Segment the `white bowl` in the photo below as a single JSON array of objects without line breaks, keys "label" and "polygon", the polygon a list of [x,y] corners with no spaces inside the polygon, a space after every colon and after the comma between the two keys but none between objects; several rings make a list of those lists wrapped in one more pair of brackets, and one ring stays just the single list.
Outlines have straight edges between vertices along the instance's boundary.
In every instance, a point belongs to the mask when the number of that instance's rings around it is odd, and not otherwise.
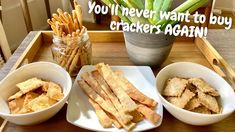
[{"label": "white bowl", "polygon": [[[0,86],[0,116],[5,119],[6,119],[10,122],[20,125],[26,125],[37,124],[42,122],[50,118],[56,114],[63,106],[67,100],[72,86],[72,82],[70,77],[68,73],[61,67],[60,66],[53,63],[47,62],[37,62],[35,63],[31,63],[23,66],[16,70],[11,73],[1,81]],[[61,85],[63,89],[63,92],[64,96],[60,101],[53,105],[48,108],[41,110],[41,111],[24,114],[10,114],[10,113],[7,101],[8,97],[20,90],[15,86],[18,83],[26,80],[32,78],[32,77],[36,77],[55,82]]]},{"label": "white bowl", "polygon": [[[207,125],[215,123],[220,121],[227,117],[234,112],[235,108],[235,94],[233,90],[229,84],[221,77],[216,73],[208,68],[205,67],[201,65],[188,62],[180,62],[178,63],[174,63],[167,66],[161,70],[158,74],[156,78],[156,85],[158,94],[162,102],[162,103],[169,113],[171,113],[174,117],[183,122],[188,124],[195,125]],[[196,113],[185,110],[177,107],[167,101],[161,94],[161,93],[164,88],[164,87],[166,80],[172,77],[177,77],[175,76],[182,77],[198,77],[202,78],[212,86],[216,89],[217,89],[220,95],[220,97],[219,102],[222,108],[222,113],[220,114],[212,114],[214,115]]]}]

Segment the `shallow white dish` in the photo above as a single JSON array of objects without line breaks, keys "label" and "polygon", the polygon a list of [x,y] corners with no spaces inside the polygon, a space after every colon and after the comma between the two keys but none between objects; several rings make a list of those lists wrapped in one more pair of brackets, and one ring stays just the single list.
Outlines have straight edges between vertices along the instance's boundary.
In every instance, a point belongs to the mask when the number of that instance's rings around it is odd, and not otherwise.
[{"label": "shallow white dish", "polygon": [[[87,97],[77,83],[76,80],[80,80],[80,75],[85,72],[89,72],[93,70],[94,70],[95,66],[84,66],[80,71],[73,85],[71,95],[68,102],[67,113],[66,118],[67,116],[67,121],[75,125],[85,129],[96,131],[111,131],[109,132],[118,131],[124,131],[124,129],[120,129],[120,130],[114,127],[112,128],[108,128],[104,129],[100,124],[96,115],[92,107],[88,101]],[[163,108],[159,98],[156,93],[155,82],[155,78],[153,73],[150,67],[140,66],[111,66],[113,70],[119,70],[123,71],[128,80],[132,83],[143,93],[158,102],[158,105],[156,110],[155,110],[160,116],[161,114],[161,119],[159,123],[155,125],[152,124],[146,120],[139,122],[134,130],[135,131],[142,131],[151,129],[160,126],[162,121],[163,115]]]},{"label": "shallow white dish", "polygon": [[[157,91],[162,103],[164,106],[168,111],[170,113],[176,118],[188,124],[195,125],[207,125],[215,123],[220,121],[227,117],[234,112],[235,108],[235,94],[233,90],[229,84],[221,77],[216,73],[208,68],[201,65],[189,62],[177,62],[179,63],[174,63],[167,66],[162,69],[158,74],[156,78],[156,83]],[[219,102],[222,108],[222,113],[220,114],[212,114],[214,115],[196,113],[185,110],[177,107],[167,101],[161,94],[161,93],[164,88],[165,83],[167,79],[171,78],[173,77],[183,77],[188,78],[195,77],[204,79],[204,80],[216,89],[217,89],[220,95],[220,97]]]},{"label": "shallow white dish", "polygon": [[[11,73],[2,80],[0,84],[0,116],[10,122],[20,125],[28,125],[40,123],[50,118],[56,114],[63,106],[67,100],[69,96],[70,90],[71,92],[72,83],[71,79],[69,75],[63,68],[56,64],[48,62],[34,62],[36,63],[31,63],[23,66],[16,70]],[[40,111],[30,113],[22,114],[10,114],[10,113],[7,101],[8,97],[9,97],[14,94],[19,90],[15,85],[20,82],[22,82],[28,79],[32,78],[33,77],[37,77],[46,80],[55,82],[61,85],[63,92],[64,96],[60,101],[53,105],[47,108]]]}]

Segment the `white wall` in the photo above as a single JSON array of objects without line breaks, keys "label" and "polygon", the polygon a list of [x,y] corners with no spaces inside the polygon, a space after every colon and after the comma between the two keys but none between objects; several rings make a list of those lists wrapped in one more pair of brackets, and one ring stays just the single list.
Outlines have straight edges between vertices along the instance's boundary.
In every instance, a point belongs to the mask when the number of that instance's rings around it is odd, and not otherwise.
[{"label": "white wall", "polygon": [[[22,12],[20,5],[20,0],[2,0],[2,4],[3,8],[2,14],[3,24],[7,37],[11,50],[15,50],[25,37],[27,34],[26,28]],[[46,22],[47,18],[46,10],[44,0],[28,0],[28,5],[29,7],[33,30],[40,30],[45,29],[49,26]],[[50,0],[51,9],[51,13],[56,12],[56,9],[59,8],[63,9],[67,11],[70,10],[70,4],[68,0]]]}]

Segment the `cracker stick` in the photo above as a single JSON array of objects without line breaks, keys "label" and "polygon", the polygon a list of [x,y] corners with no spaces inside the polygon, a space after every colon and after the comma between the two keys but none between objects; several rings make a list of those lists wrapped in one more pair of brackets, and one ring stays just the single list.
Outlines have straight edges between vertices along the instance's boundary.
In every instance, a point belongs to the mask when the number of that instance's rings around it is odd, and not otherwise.
[{"label": "cracker stick", "polygon": [[145,118],[154,124],[158,123],[160,120],[161,116],[153,111],[153,110],[144,105],[140,104],[138,106],[137,112],[138,111],[142,114],[143,114]]},{"label": "cracker stick", "polygon": [[82,36],[83,35],[85,31],[85,27],[81,27],[81,32],[80,30],[79,36]]},{"label": "cracker stick", "polygon": [[109,118],[109,117],[99,105],[91,99],[89,97],[89,101],[95,110],[97,116],[101,125],[105,128],[109,128],[112,127],[112,121],[113,123],[112,119]]},{"label": "cracker stick", "polygon": [[80,52],[77,52],[77,53],[74,58],[68,70],[70,75],[71,75],[73,71],[77,65],[76,65],[79,60]]},{"label": "cracker stick", "polygon": [[76,54],[79,54],[80,56],[80,52],[79,47],[76,46],[72,51],[71,55],[69,55],[69,57],[66,64],[65,63],[65,68],[68,69],[69,69],[69,65],[70,66],[72,62],[75,57]]},{"label": "cracker stick", "polygon": [[122,87],[124,90],[132,99],[137,101],[150,107],[156,107],[157,103],[156,101],[148,97],[141,92],[131,83],[125,78],[123,74],[119,72],[115,72],[115,73],[118,77],[119,80],[120,78],[120,85],[121,83],[123,87]]},{"label": "cracker stick", "polygon": [[125,110],[122,106],[118,99],[112,91],[108,85],[105,81],[104,79],[97,70],[93,71],[91,73],[93,77],[99,84],[102,89],[108,96],[118,111],[123,111]]},{"label": "cracker stick", "polygon": [[80,28],[84,27],[83,26],[82,17],[82,13],[81,6],[80,5],[76,5],[75,7],[76,13],[78,20]]},{"label": "cracker stick", "polygon": [[57,11],[59,15],[59,16],[63,23],[68,23],[68,21],[64,15],[64,12],[59,8],[58,7]]},{"label": "cracker stick", "polygon": [[87,95],[88,96],[92,99],[97,103],[99,104],[101,108],[113,115],[119,122],[121,124],[123,125],[121,126],[127,125],[130,121],[123,120],[123,118],[116,110],[112,104],[110,104],[106,101],[98,94],[83,80],[79,80],[77,81],[79,85],[82,89]]},{"label": "cracker stick", "polygon": [[59,16],[57,14],[53,13],[52,15],[55,20],[61,23],[63,22]]},{"label": "cracker stick", "polygon": [[49,19],[47,19],[47,23],[50,25],[55,25],[55,23],[54,23]]},{"label": "cracker stick", "polygon": [[133,118],[134,117],[128,114],[126,114],[127,112],[125,108],[123,108],[117,97],[115,95],[110,88],[103,78],[96,69],[95,71],[91,71],[93,72],[91,73],[93,78],[95,79],[100,87],[106,94],[113,104],[114,106],[117,110],[118,111],[119,111],[123,118],[127,119],[125,120],[130,120],[130,122]]},{"label": "cracker stick", "polygon": [[110,87],[116,96],[117,96],[123,107],[124,108],[129,112],[134,111],[137,107],[137,105],[135,103],[127,94],[116,80],[117,78],[115,74],[113,72],[109,66],[102,63],[98,64],[97,63],[96,67],[99,72],[103,77]]},{"label": "cracker stick", "polygon": [[97,92],[103,99],[109,101],[110,99],[108,96],[98,83],[88,72],[86,72],[82,74],[81,77],[81,78],[87,82],[91,87],[91,88]]},{"label": "cracker stick", "polygon": [[52,25],[51,27],[53,31],[56,35],[57,36],[59,36],[59,34],[57,30],[55,25]]},{"label": "cracker stick", "polygon": [[114,116],[108,113],[106,113],[112,121],[115,127],[119,129],[123,127]]}]

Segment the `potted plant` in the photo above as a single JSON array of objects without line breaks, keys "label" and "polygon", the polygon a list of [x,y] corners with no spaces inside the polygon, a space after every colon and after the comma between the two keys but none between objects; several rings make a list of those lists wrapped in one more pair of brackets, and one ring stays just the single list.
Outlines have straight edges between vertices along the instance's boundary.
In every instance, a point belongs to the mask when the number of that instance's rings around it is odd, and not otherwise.
[{"label": "potted plant", "polygon": [[[152,25],[159,26],[160,31],[157,33],[153,33],[155,29],[151,30],[148,32],[138,32],[124,31],[125,42],[128,54],[131,60],[137,65],[161,66],[161,64],[167,57],[170,52],[172,46],[176,36],[170,35],[165,35],[164,30],[166,25],[170,24],[173,26],[179,23],[178,21],[174,21],[162,19],[160,19],[160,11],[170,11],[173,1],[174,0],[144,0],[146,1],[138,0],[103,0],[101,1],[111,8],[111,5],[116,4],[119,6],[118,11],[118,15],[122,20],[122,21],[130,24],[135,23],[139,23]],[[171,11],[173,12],[180,13],[185,13],[187,12],[192,13],[202,6],[208,2],[208,0],[187,0],[177,7]],[[122,13],[125,8],[141,10],[147,10],[157,12],[153,16],[148,18],[141,16],[133,16],[123,15]]]}]

